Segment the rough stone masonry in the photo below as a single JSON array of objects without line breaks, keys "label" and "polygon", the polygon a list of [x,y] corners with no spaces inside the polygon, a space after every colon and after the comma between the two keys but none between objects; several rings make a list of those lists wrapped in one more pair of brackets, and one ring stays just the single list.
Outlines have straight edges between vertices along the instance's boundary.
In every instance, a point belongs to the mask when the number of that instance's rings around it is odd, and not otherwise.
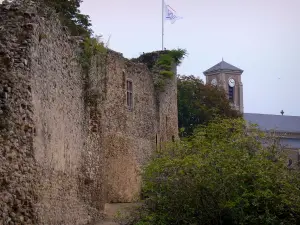
[{"label": "rough stone masonry", "polygon": [[[88,75],[84,74],[78,59],[80,49],[77,39],[69,35],[66,28],[61,25],[59,19],[53,12],[30,1],[14,1],[10,3],[5,2],[0,5],[0,160],[0,224],[57,224],[72,225],[87,224],[100,215],[105,203],[112,202],[132,202],[139,199],[140,187],[140,170],[153,151],[160,148],[163,143],[178,137],[176,77],[168,80],[163,91],[156,90],[154,84],[155,73],[149,70],[146,59],[155,60],[160,52],[154,52],[133,61],[124,58],[121,54],[109,50],[106,55],[100,54],[93,56]],[[131,108],[128,108],[128,99],[131,95]],[[132,85],[128,91],[128,84]]]}]

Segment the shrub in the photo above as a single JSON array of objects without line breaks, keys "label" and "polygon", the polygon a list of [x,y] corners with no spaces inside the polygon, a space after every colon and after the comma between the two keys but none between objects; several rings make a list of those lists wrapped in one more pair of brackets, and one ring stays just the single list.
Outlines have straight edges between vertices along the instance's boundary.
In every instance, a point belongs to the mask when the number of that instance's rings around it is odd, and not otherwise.
[{"label": "shrub", "polygon": [[[140,224],[203,224],[207,225],[234,224],[298,224],[300,216],[300,183],[298,172],[287,169],[285,157],[280,147],[276,145],[276,139],[263,135],[254,126],[246,131],[244,119],[217,119],[204,127],[200,127],[195,131],[193,136],[171,146],[164,151],[158,153],[144,171],[143,193],[146,197],[147,215],[140,220]],[[267,140],[270,145],[263,145],[260,140]]]}]

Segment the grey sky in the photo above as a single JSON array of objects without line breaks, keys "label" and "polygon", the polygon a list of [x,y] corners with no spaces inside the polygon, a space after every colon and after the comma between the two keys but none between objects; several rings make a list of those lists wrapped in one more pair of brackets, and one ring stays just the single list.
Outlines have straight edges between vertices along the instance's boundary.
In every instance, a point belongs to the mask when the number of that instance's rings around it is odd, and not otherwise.
[{"label": "grey sky", "polygon": [[[227,62],[244,70],[242,77],[244,88],[244,102],[245,112],[277,114],[283,109],[286,115],[300,115],[300,103],[298,99],[300,95],[300,76],[299,72],[300,60],[300,0],[165,0],[183,19],[177,21],[173,24],[165,23],[165,47],[169,49],[178,47],[187,49],[189,55],[178,69],[178,73],[188,75],[192,74],[204,78],[202,72],[221,61],[222,57]],[[83,13],[90,15],[95,33],[103,35],[106,41],[111,34],[109,48],[121,52],[128,58],[137,57],[141,53],[161,49],[161,0],[129,0],[125,1],[115,0],[84,0],[81,8]]]}]

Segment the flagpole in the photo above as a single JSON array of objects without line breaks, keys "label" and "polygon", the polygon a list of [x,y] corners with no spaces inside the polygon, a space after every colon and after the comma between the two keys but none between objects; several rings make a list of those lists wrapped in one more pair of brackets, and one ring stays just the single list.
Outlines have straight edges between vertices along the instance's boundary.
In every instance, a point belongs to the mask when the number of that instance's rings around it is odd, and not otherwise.
[{"label": "flagpole", "polygon": [[164,0],[162,0],[162,50],[164,50]]}]

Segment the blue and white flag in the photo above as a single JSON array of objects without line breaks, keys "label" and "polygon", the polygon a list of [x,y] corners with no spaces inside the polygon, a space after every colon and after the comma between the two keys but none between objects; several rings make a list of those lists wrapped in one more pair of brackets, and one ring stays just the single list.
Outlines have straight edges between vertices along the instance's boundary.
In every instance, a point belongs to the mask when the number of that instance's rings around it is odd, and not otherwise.
[{"label": "blue and white flag", "polygon": [[175,23],[176,20],[182,19],[182,17],[178,16],[175,10],[170,7],[170,6],[165,4],[165,1],[164,4],[164,19],[166,20],[170,20],[172,24]]}]

